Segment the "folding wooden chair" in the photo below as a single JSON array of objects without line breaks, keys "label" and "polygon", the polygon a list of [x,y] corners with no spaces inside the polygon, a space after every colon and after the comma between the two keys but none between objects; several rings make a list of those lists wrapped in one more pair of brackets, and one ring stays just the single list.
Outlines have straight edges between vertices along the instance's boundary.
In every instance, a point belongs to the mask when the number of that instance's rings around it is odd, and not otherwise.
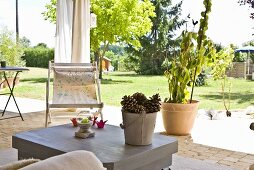
[{"label": "folding wooden chair", "polygon": [[[49,62],[48,75],[48,80],[46,84],[46,118],[45,125],[47,128],[48,122],[51,122],[51,117],[50,108],[88,108],[92,109],[94,108],[98,108],[98,112],[103,120],[102,112],[103,104],[101,101],[100,86],[100,81],[98,75],[98,70],[96,64],[86,63],[55,63]],[[50,90],[50,86],[51,72],[53,72],[53,96],[52,101],[53,102],[49,103]]]}]

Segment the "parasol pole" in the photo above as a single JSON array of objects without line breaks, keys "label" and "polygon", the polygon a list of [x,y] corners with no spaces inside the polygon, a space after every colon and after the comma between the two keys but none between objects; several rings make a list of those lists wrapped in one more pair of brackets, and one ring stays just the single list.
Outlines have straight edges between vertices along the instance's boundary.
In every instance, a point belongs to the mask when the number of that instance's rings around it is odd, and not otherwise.
[{"label": "parasol pole", "polygon": [[249,60],[250,54],[250,50],[248,51],[247,60],[247,67],[248,71],[247,73],[249,76]]}]

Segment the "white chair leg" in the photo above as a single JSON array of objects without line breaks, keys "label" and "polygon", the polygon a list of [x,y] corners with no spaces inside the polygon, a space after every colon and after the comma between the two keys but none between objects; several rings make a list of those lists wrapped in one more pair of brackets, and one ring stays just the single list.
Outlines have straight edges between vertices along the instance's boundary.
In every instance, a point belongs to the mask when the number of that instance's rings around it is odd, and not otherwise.
[{"label": "white chair leg", "polygon": [[44,119],[46,119],[45,123],[45,127],[47,127],[50,122],[51,124],[51,113],[48,107],[46,110],[46,118]]},{"label": "white chair leg", "polygon": [[98,111],[100,115],[102,121],[103,119],[102,109],[101,107]]}]

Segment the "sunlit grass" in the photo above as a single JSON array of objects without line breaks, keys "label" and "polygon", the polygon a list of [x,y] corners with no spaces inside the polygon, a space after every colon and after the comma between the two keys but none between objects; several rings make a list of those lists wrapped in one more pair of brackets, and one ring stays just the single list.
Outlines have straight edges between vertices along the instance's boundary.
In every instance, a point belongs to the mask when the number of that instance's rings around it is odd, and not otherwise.
[{"label": "sunlit grass", "polygon": [[[163,76],[145,76],[137,75],[133,72],[113,72],[103,76],[101,87],[102,99],[106,105],[111,105],[120,106],[121,99],[124,95],[128,95],[132,94],[136,92],[143,92],[145,95],[150,96],[156,93],[159,93],[162,99],[168,96],[167,83],[167,79]],[[21,83],[16,87],[15,92],[15,96],[38,99],[45,100],[45,96],[47,75],[47,69],[35,68],[30,68],[30,71],[21,73],[20,75],[21,79]],[[230,78],[229,80],[232,84],[231,91],[231,109],[243,109],[250,105],[254,105],[254,81],[248,81],[244,79],[234,79]],[[222,99],[220,82],[209,79],[206,86],[196,87],[194,93],[194,98],[200,101],[200,108],[209,109],[224,109]]]}]

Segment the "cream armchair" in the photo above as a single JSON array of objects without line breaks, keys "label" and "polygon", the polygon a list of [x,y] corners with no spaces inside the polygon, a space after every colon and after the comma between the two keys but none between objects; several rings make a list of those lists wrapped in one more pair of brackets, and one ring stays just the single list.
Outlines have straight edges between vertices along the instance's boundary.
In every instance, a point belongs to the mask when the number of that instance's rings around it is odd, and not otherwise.
[{"label": "cream armchair", "polygon": [[0,170],[19,170],[17,169],[24,170],[75,170],[105,170],[107,169],[103,167],[103,165],[97,157],[91,152],[80,150],[79,151],[75,151],[56,156],[43,160],[31,159],[18,161],[2,166],[0,166]]}]

